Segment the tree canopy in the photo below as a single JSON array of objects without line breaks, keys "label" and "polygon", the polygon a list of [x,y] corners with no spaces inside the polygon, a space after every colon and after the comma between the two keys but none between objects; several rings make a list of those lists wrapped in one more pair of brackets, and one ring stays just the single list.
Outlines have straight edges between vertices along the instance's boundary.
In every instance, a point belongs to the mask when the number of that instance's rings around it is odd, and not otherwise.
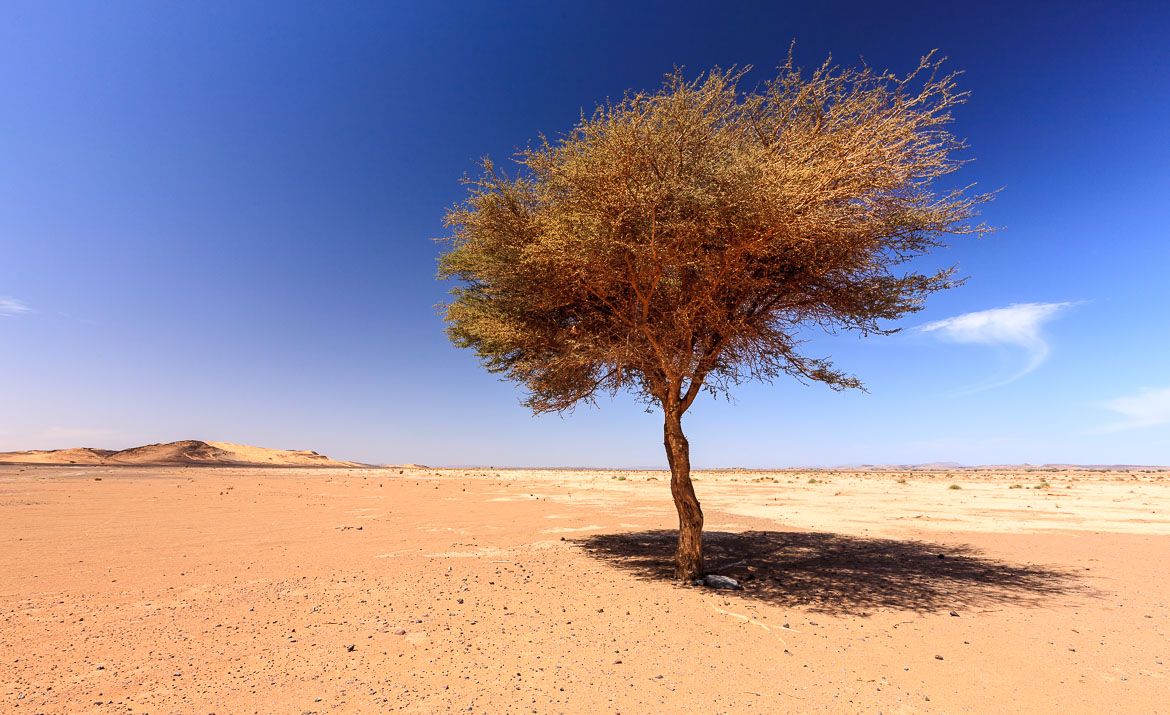
[{"label": "tree canopy", "polygon": [[776,77],[748,92],[739,88],[749,70],[712,70],[691,81],[678,69],[654,92],[630,92],[621,100],[600,106],[555,142],[545,138],[517,154],[512,176],[485,158],[465,200],[447,211],[448,247],[440,259],[440,277],[458,280],[444,314],[453,343],[474,350],[486,368],[522,385],[534,412],[565,411],[600,394],[627,390],[662,408],[667,418],[667,450],[676,479],[678,454],[671,455],[670,430],[703,389],[723,392],[746,379],[771,380],[783,374],[840,389],[861,387],[859,380],[800,350],[800,332],[808,327],[882,334],[892,332],[889,322],[921,308],[926,295],[956,285],[953,269],[924,273],[909,269],[907,262],[943,245],[944,236],[988,230],[969,223],[990,196],[959,189],[936,192],[932,184],[962,167],[965,142],[948,132],[952,109],[968,97],[930,54],[904,78],[866,67],[842,69],[829,61],[808,73],[795,66],[790,55]]}]

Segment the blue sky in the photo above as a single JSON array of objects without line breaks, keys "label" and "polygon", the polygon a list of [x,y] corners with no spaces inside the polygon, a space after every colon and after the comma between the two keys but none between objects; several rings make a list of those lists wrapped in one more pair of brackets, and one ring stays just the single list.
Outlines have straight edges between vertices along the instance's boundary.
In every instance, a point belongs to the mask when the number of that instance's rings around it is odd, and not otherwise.
[{"label": "blue sky", "polygon": [[936,298],[889,339],[810,334],[809,350],[862,377],[870,392],[841,394],[792,382],[742,386],[732,403],[701,399],[684,421],[698,466],[786,466],[937,461],[1170,464],[1170,249],[1166,218],[1170,192],[1170,10],[1165,3],[840,4],[812,3],[233,3],[5,2],[0,23],[0,450],[78,446],[120,447],[189,438],[313,449],[341,458],[381,463],[662,466],[661,421],[624,395],[564,417],[533,417],[518,404],[519,390],[480,370],[473,355],[449,346],[435,308],[447,289],[433,278],[443,210],[464,195],[458,180],[485,153],[501,161],[534,136],[568,130],[582,111],[629,88],[653,88],[677,64],[694,74],[713,65],[755,65],[751,79],[768,78],[795,38],[797,59],[807,67],[832,56],[906,72],[931,48],[948,56],[972,95],[953,125],[975,159],[956,178],[1003,191],[982,218],[1005,229],[981,240],[963,237],[925,263],[959,266],[968,284]]}]

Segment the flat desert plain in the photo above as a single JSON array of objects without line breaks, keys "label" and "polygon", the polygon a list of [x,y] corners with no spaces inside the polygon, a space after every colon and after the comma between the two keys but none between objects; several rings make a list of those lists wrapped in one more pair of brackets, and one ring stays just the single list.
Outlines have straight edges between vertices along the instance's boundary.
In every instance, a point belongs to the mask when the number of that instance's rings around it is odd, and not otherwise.
[{"label": "flat desert plain", "polygon": [[672,582],[669,562],[676,523],[666,474],[637,471],[0,466],[0,711],[7,713],[298,713],[377,712],[589,713],[978,712],[1170,712],[1170,474],[1146,472],[698,472],[696,487],[705,509],[708,571],[740,577],[744,590],[731,592]]}]

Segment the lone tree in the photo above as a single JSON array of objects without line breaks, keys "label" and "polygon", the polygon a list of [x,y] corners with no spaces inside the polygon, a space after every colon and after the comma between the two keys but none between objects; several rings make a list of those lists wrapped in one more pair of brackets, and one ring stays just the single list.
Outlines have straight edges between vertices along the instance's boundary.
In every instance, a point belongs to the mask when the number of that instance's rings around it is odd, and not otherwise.
[{"label": "lone tree", "polygon": [[508,176],[485,158],[464,202],[447,210],[448,248],[440,259],[439,278],[458,280],[444,314],[453,344],[474,350],[486,369],[523,385],[533,412],[564,412],[601,394],[629,390],[663,411],[665,444],[679,525],[675,575],[685,579],[703,575],[702,512],[690,479],[689,445],[680,420],[703,389],[717,395],[750,378],[769,382],[782,374],[840,390],[862,384],[823,360],[798,353],[800,330],[809,326],[889,335],[884,323],[920,309],[926,295],[956,285],[951,269],[928,274],[895,268],[939,246],[944,235],[986,231],[968,223],[990,195],[932,191],[932,182],[959,169],[964,142],[946,131],[952,108],[967,99],[930,54],[906,77],[826,63],[807,74],[794,65],[791,54],[775,79],[748,93],[737,88],[747,70],[710,72],[690,82],[676,69],[655,92],[628,93],[622,101],[599,107],[563,137],[516,153],[517,175]]}]

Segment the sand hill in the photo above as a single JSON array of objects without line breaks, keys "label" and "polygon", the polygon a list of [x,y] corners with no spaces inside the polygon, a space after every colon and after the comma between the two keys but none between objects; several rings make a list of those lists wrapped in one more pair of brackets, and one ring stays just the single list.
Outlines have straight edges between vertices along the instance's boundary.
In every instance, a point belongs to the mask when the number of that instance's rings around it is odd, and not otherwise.
[{"label": "sand hill", "polygon": [[310,450],[282,450],[219,442],[207,442],[195,440],[184,440],[175,442],[142,446],[119,451],[90,448],[79,448],[0,453],[0,463],[103,465],[109,466],[124,465],[158,466],[195,465],[300,467],[332,467],[363,466],[353,462],[336,461]]}]

